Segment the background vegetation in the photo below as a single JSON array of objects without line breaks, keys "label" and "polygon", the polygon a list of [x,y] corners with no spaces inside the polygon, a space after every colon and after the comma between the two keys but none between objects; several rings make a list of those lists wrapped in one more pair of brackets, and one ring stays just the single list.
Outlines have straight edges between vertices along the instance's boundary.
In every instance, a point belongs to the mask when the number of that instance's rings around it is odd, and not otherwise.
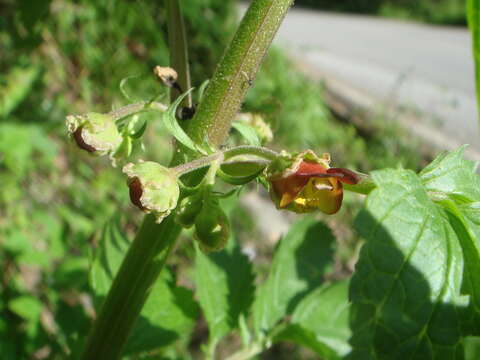
[{"label": "background vegetation", "polygon": [[341,0],[337,1],[319,0],[298,0],[297,4],[305,6],[329,10],[379,15],[421,21],[438,24],[466,25],[466,8],[464,0],[361,0]]}]

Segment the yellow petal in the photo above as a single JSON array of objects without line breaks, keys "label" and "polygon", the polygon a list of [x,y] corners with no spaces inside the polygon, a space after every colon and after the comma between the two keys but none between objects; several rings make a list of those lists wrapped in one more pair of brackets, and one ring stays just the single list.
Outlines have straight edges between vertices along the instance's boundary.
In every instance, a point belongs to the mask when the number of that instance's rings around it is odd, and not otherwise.
[{"label": "yellow petal", "polygon": [[340,208],[343,196],[343,192],[342,185],[335,178],[312,178],[305,187],[294,200],[295,205],[295,210],[298,212],[311,212],[317,210],[319,210],[327,214],[335,214]]}]

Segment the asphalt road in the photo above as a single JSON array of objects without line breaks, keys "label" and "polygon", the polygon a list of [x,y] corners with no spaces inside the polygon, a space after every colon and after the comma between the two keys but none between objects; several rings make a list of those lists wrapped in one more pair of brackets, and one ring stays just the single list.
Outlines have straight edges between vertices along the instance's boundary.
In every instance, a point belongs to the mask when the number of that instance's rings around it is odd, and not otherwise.
[{"label": "asphalt road", "polygon": [[281,45],[293,55],[324,73],[342,80],[358,90],[364,91],[378,99],[379,103],[386,102],[393,103],[416,112],[422,120],[457,142],[471,144],[476,150],[480,150],[480,135],[478,127],[474,79],[474,67],[471,55],[471,41],[469,32],[462,28],[432,26],[373,17],[336,14],[303,9],[293,8],[280,28],[276,42]]}]

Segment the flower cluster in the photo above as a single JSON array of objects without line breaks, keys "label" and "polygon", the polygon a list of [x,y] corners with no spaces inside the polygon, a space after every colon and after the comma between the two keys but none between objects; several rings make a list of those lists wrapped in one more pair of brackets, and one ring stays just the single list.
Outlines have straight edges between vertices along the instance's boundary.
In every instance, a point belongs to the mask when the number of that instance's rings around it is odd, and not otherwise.
[{"label": "flower cluster", "polygon": [[[252,146],[239,146],[219,151],[211,149],[205,150],[198,144],[194,142],[177,122],[177,109],[187,91],[169,106],[151,101],[130,105],[107,114],[91,113],[84,115],[71,115],[67,117],[68,132],[79,148],[96,155],[109,155],[114,165],[116,160],[129,158],[132,152],[132,144],[141,139],[147,125],[139,120],[137,113],[148,110],[160,111],[166,128],[180,143],[191,151],[195,160],[171,169],[152,161],[141,161],[126,164],[123,168],[129,189],[131,202],[143,212],[153,214],[159,223],[174,211],[176,222],[185,228],[193,228],[194,237],[204,251],[221,250],[225,245],[230,233],[228,219],[219,202],[221,195],[213,190],[217,177],[234,186],[241,186],[258,178],[268,186],[272,199],[278,208],[300,213],[320,211],[326,214],[333,214],[339,211],[343,198],[343,184],[355,185],[362,180],[359,174],[343,168],[330,168],[330,154],[324,154],[320,157],[310,150],[296,154],[280,153],[258,146],[272,140],[271,129],[258,114],[240,114],[233,124],[239,132]],[[181,184],[180,177],[186,173],[197,170],[203,167],[209,167],[208,172],[195,188],[189,188]],[[179,90],[176,73],[172,68],[156,67],[154,73],[164,85]]]}]

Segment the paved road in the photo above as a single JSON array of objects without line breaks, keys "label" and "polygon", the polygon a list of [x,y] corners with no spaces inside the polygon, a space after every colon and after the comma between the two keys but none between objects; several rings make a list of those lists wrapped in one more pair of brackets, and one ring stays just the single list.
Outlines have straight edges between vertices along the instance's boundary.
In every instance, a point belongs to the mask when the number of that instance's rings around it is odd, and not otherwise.
[{"label": "paved road", "polygon": [[466,29],[445,27],[431,26],[372,17],[345,15],[293,8],[282,25],[276,41],[286,47],[291,53],[324,73],[331,75],[349,84],[359,90],[367,92],[381,101],[389,101],[421,113],[423,121],[429,122],[431,126],[439,127],[444,134],[462,143],[469,143],[480,151],[480,136],[478,128],[474,83],[474,69],[471,53],[470,35]]}]

